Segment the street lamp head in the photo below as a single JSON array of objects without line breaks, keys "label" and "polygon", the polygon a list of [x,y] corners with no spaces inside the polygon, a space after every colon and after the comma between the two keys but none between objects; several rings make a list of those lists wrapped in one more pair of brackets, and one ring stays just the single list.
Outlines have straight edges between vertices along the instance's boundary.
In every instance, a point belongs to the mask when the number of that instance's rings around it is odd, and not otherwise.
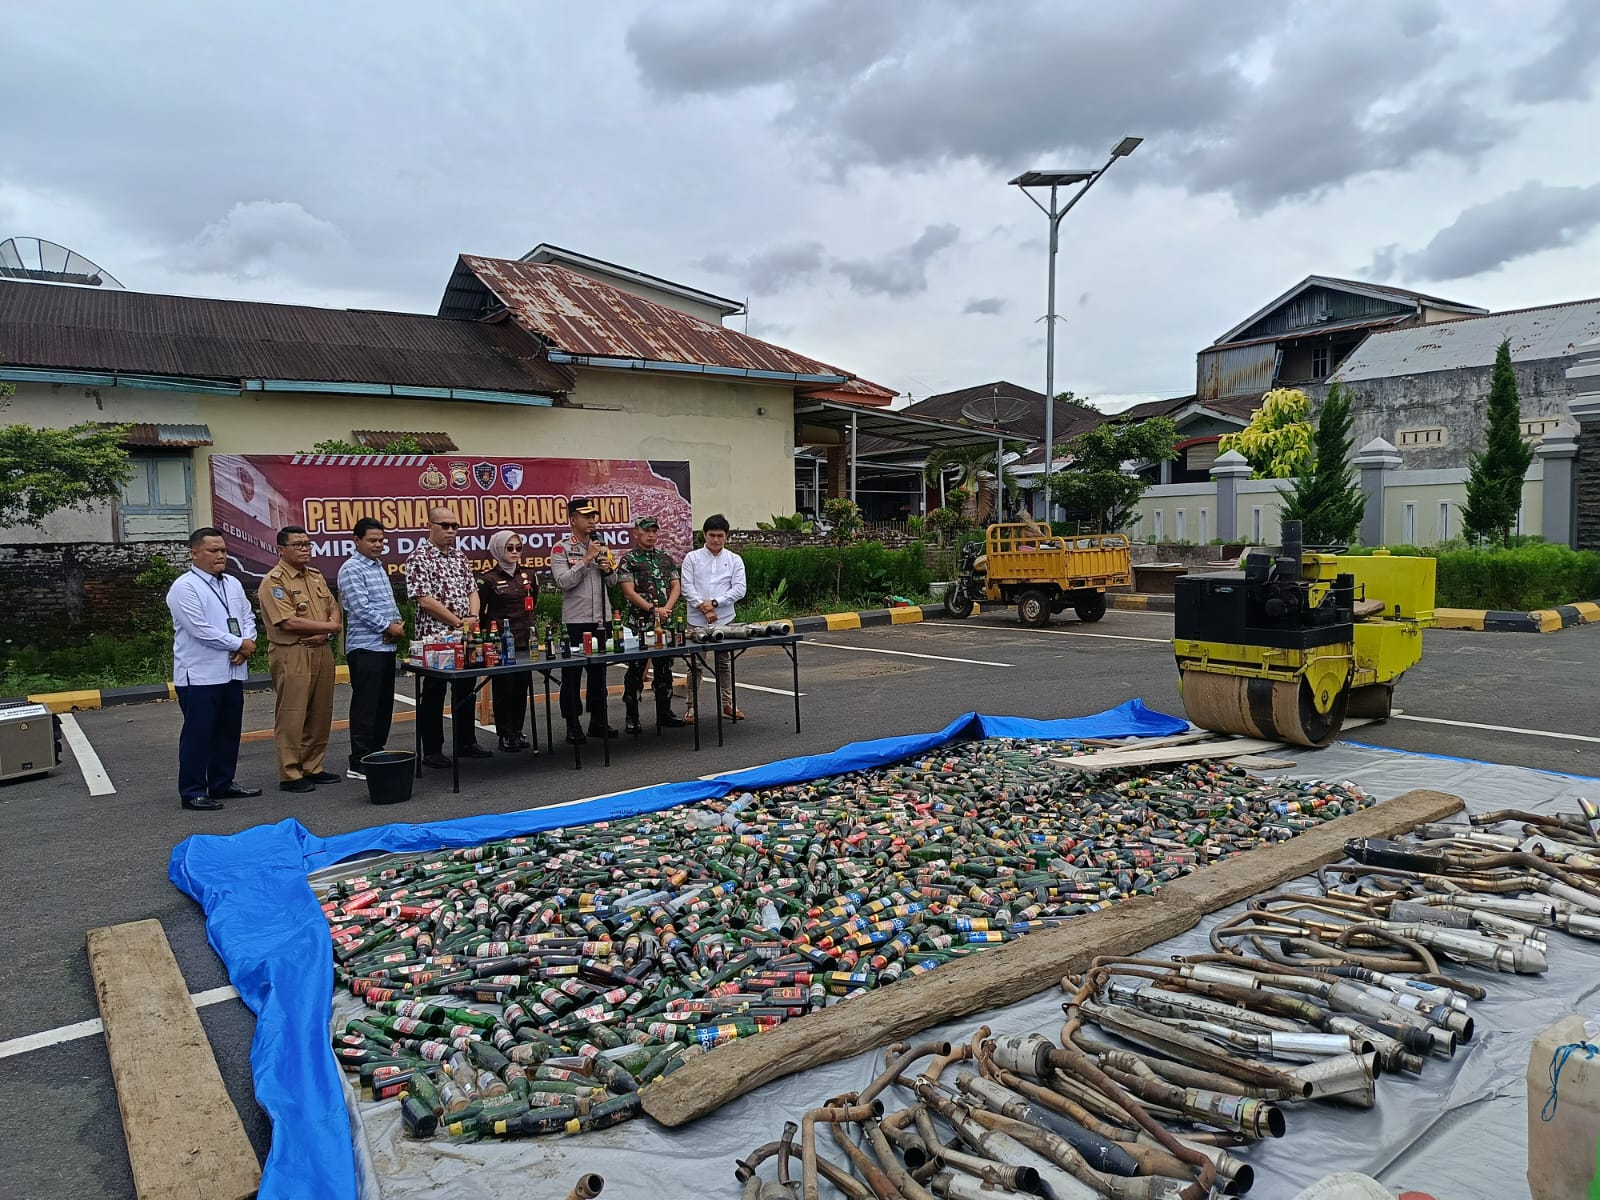
[{"label": "street lamp head", "polygon": [[1111,151],[1112,157],[1125,157],[1131,154],[1142,142],[1142,138],[1129,136],[1123,138]]},{"label": "street lamp head", "polygon": [[1093,178],[1097,172],[1092,170],[1030,170],[1009,181],[1011,185],[1025,188],[1040,186],[1068,186],[1084,182]]}]

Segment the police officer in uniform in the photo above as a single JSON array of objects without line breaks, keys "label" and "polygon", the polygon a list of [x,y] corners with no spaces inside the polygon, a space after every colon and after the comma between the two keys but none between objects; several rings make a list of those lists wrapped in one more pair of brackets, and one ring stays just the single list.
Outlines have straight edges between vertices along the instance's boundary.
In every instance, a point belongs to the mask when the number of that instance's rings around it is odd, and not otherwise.
[{"label": "police officer in uniform", "polygon": [[[660,524],[655,516],[642,516],[635,521],[635,546],[621,559],[617,576],[624,601],[625,622],[640,636],[641,647],[654,645],[650,635],[658,624],[670,623],[680,592],[679,568],[670,555],[656,547]],[[671,711],[672,677],[670,658],[655,659],[653,689],[658,727],[681,727],[686,723]],[[640,733],[639,702],[646,669],[651,663],[641,659],[628,664],[624,683],[625,733]]]},{"label": "police officer in uniform", "polygon": [[[551,575],[562,596],[562,615],[571,645],[581,648],[584,633],[596,633],[608,624],[610,608],[609,584],[615,583],[617,564],[609,548],[592,535],[599,518],[599,509],[586,497],[573,497],[568,506],[571,534],[552,549]],[[581,724],[582,711],[579,700],[580,675],[587,673],[586,706],[589,716],[589,736],[615,738],[619,733],[607,723],[605,666],[592,663],[586,670],[576,667],[563,669],[560,693],[561,711],[567,725],[567,741],[581,745],[587,740]]]},{"label": "police officer in uniform", "polygon": [[311,541],[304,527],[286,526],[276,533],[281,561],[264,576],[257,593],[269,643],[269,666],[275,693],[274,733],[280,790],[297,793],[313,792],[317,784],[340,783],[342,776],[323,770],[332,717],[335,666],[331,641],[342,631],[341,611],[321,572],[310,566]]}]

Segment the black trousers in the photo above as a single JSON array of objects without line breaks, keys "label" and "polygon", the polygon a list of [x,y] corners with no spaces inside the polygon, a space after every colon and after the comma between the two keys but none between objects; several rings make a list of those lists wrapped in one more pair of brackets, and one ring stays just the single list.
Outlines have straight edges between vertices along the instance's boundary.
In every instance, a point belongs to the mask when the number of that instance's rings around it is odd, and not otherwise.
[{"label": "black trousers", "polygon": [[241,735],[244,700],[244,681],[235,680],[224,684],[181,686],[175,688],[183,719],[179,745],[179,790],[181,798],[192,799],[215,795],[234,783]]},{"label": "black trousers", "polygon": [[[526,721],[531,675],[507,675],[492,677],[490,682],[497,735],[503,737],[521,733]],[[519,663],[525,651],[519,650]]]},{"label": "black trousers", "polygon": [[[430,677],[422,681],[421,697],[417,707],[417,719],[424,755],[441,753],[444,744],[443,723],[443,707],[447,682],[442,679]],[[453,732],[452,743],[455,748],[475,744],[475,691],[473,679],[450,680],[448,686],[451,696]]]},{"label": "black trousers", "polygon": [[[599,728],[606,723],[606,690],[605,669],[603,665],[593,664],[586,666],[574,666],[563,669],[560,691],[560,706],[563,717],[570,725],[580,720],[585,707],[590,716],[590,724]],[[603,627],[597,623],[580,623],[567,625],[571,645],[581,651],[584,633],[596,633]],[[580,679],[586,675],[585,705],[580,707]]]},{"label": "black trousers", "polygon": [[629,663],[626,669],[624,685],[624,704],[637,705],[645,679],[647,667],[653,666],[653,692],[658,705],[670,701],[673,687],[672,660],[668,658],[661,658],[653,661],[639,660]]},{"label": "black trousers", "polygon": [[350,751],[349,767],[359,772],[361,757],[384,749],[391,728],[396,678],[396,655],[394,651],[355,649],[346,652],[351,691],[348,714]]}]

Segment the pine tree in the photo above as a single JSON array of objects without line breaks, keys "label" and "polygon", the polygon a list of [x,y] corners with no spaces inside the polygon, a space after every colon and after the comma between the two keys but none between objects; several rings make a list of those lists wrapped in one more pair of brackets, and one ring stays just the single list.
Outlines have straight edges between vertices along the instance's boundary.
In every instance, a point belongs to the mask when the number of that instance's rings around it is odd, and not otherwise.
[{"label": "pine tree", "polygon": [[1312,466],[1297,478],[1282,511],[1282,519],[1302,521],[1304,543],[1311,545],[1347,544],[1354,540],[1364,512],[1365,497],[1356,485],[1354,470],[1350,464],[1352,418],[1350,396],[1342,384],[1333,384],[1321,409],[1314,437]]},{"label": "pine tree", "polygon": [[1496,355],[1488,401],[1486,450],[1472,456],[1466,503],[1462,510],[1463,529],[1469,540],[1507,543],[1521,505],[1523,479],[1533,459],[1533,451],[1522,436],[1519,398],[1508,339],[1501,342]]}]

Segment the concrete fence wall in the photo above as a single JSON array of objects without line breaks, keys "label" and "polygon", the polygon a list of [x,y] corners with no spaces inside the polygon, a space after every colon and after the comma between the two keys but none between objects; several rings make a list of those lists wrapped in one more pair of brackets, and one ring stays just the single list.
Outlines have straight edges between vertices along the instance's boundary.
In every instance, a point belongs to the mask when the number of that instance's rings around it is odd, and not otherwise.
[{"label": "concrete fence wall", "polygon": [[[1203,544],[1221,539],[1246,544],[1273,545],[1280,540],[1281,510],[1293,483],[1288,480],[1260,480],[1224,475],[1209,482],[1151,486],[1135,507],[1140,519],[1129,530],[1136,542]],[[1364,474],[1368,490],[1368,513],[1360,540],[1369,544],[1408,544],[1427,546],[1462,535],[1461,518],[1469,472],[1465,467],[1410,470],[1386,464]],[[1544,534],[1545,462],[1537,457],[1524,479],[1522,507],[1516,533]]]}]

